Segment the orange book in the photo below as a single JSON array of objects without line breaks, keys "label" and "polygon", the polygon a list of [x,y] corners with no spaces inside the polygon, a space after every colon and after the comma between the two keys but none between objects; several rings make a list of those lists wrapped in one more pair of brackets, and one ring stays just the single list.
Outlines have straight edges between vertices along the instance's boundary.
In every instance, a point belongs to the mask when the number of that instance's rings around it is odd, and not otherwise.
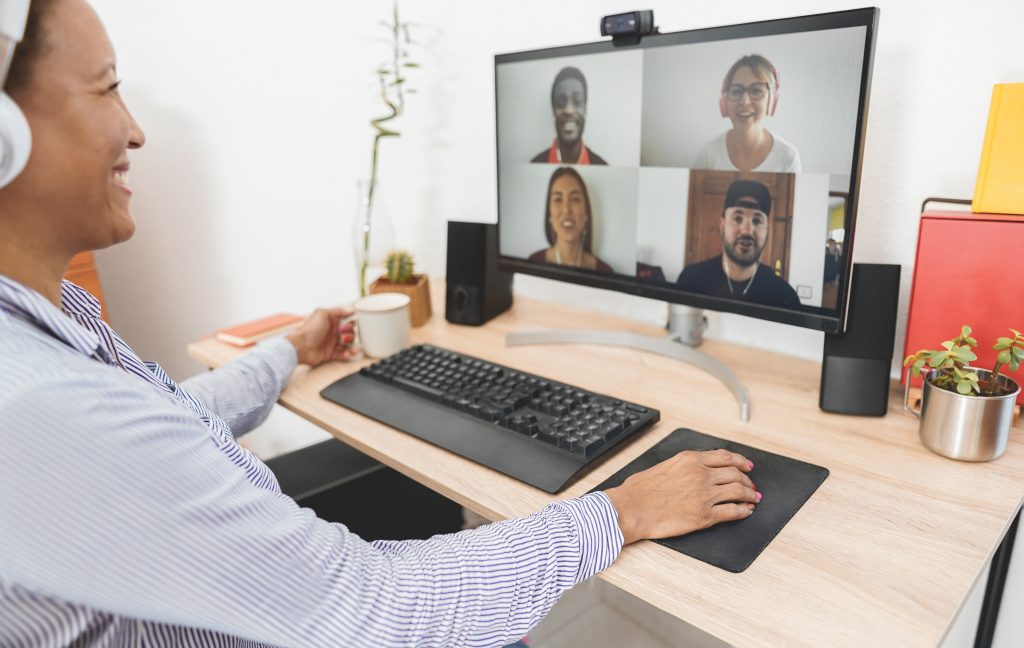
[{"label": "orange book", "polygon": [[301,316],[285,313],[280,313],[265,318],[218,330],[216,336],[219,341],[242,347],[251,346],[261,339],[268,337],[286,330],[303,320]]},{"label": "orange book", "polygon": [[972,212],[1024,215],[1024,83],[996,84],[994,87],[972,207]]}]

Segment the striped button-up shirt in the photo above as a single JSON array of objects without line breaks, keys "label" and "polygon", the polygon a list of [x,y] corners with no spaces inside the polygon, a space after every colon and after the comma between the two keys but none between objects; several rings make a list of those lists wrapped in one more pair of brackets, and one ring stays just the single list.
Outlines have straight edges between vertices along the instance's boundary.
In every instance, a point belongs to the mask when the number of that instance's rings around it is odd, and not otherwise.
[{"label": "striped button-up shirt", "polygon": [[526,634],[568,589],[612,563],[623,545],[614,509],[603,493],[554,503],[534,515],[423,541],[365,542],[341,525],[325,522],[281,493],[272,472],[233,439],[263,422],[296,364],[295,350],[285,339],[272,340],[226,366],[177,385],[154,363],[143,362],[101,318],[97,300],[73,283],[62,284],[62,309],[20,284],[0,274],[0,646],[250,646],[500,646]]}]

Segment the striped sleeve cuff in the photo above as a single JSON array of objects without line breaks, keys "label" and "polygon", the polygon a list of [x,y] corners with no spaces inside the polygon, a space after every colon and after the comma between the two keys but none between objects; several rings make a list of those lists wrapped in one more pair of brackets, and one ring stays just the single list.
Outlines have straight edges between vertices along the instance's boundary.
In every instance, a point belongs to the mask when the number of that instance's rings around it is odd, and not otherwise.
[{"label": "striped sleeve cuff", "polygon": [[579,569],[574,583],[579,583],[611,565],[621,551],[623,544],[623,536],[617,522],[617,512],[604,492],[595,492],[576,499],[559,501],[552,505],[567,513],[576,527],[576,534],[579,541],[580,559]]},{"label": "striped sleeve cuff", "polygon": [[258,353],[272,371],[279,387],[277,393],[281,392],[287,384],[297,366],[297,353],[295,348],[285,337],[281,336],[259,342],[256,347],[251,353]]}]

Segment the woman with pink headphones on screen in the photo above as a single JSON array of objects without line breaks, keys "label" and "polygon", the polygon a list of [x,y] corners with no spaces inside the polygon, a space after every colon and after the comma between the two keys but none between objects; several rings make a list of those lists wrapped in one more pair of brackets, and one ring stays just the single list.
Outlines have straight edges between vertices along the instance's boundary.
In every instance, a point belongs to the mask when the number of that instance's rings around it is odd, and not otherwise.
[{"label": "woman with pink headphones on screen", "polygon": [[724,79],[719,100],[720,115],[732,121],[732,128],[718,136],[703,147],[695,161],[694,168],[707,169],[797,173],[801,172],[799,153],[795,147],[764,127],[763,117],[774,115],[779,99],[779,74],[770,61],[757,53],[741,57],[732,65]]}]

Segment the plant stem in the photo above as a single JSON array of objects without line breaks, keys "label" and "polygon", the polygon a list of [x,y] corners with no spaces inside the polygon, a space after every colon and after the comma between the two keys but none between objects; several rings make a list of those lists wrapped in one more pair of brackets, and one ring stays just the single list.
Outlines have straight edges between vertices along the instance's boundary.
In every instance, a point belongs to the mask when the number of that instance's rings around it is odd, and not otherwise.
[{"label": "plant stem", "polygon": [[1004,364],[997,360],[991,374],[988,382],[989,386],[989,390],[983,390],[984,395],[991,396],[996,395],[997,383],[1001,368]]},{"label": "plant stem", "polygon": [[394,87],[397,94],[397,100],[393,100],[389,95],[388,74],[383,70],[378,73],[380,85],[380,94],[383,102],[387,108],[388,114],[371,120],[371,124],[377,132],[374,137],[369,185],[365,202],[365,214],[362,234],[363,258],[360,267],[360,295],[365,297],[368,287],[366,283],[370,249],[370,236],[377,179],[381,140],[385,137],[397,137],[399,133],[383,126],[388,122],[400,116],[404,109],[403,79],[401,75],[401,50],[400,41],[402,25],[399,19],[397,0],[393,6],[393,21],[390,25],[392,40],[392,51],[393,67],[391,71],[394,80],[390,87]]}]

